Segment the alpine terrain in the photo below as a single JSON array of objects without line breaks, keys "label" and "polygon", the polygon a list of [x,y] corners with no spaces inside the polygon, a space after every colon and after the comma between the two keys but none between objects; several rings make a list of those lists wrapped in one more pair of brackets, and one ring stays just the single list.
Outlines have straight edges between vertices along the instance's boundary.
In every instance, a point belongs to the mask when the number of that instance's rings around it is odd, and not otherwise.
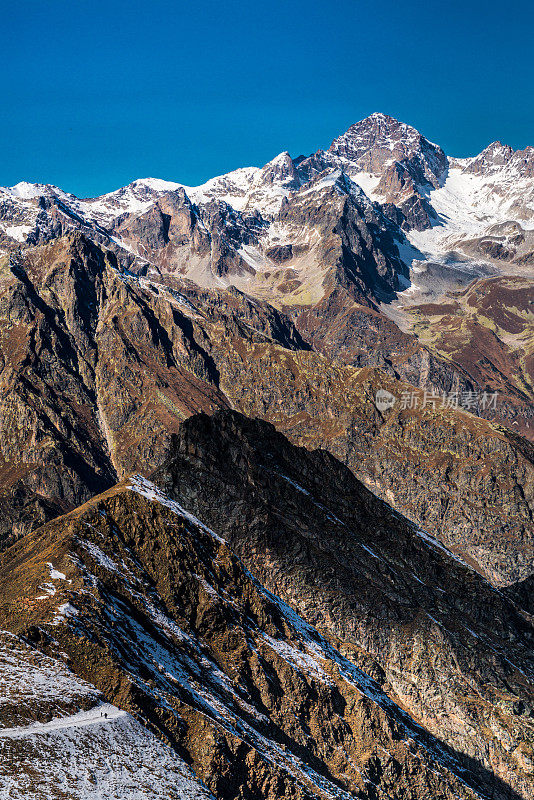
[{"label": "alpine terrain", "polygon": [[263,167],[244,167],[195,187],[151,177],[96,198],[79,198],[51,185],[20,183],[0,191],[0,800],[205,800],[532,800],[534,789],[534,146],[517,151],[496,141],[474,158],[453,158],[410,126],[379,112],[353,125],[326,149],[295,157],[284,151]]}]

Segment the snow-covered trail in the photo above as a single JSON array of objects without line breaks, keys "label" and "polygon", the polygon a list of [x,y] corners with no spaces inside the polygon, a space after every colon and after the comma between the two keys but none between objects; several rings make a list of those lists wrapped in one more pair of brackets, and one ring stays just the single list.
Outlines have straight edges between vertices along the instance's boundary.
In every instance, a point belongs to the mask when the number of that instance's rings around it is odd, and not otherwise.
[{"label": "snow-covered trail", "polygon": [[42,734],[70,728],[77,728],[84,727],[100,723],[105,724],[120,717],[127,715],[127,713],[110,704],[101,704],[89,710],[65,717],[54,719],[47,723],[34,723],[29,726],[0,729],[0,738],[11,738],[15,739],[37,734]]}]

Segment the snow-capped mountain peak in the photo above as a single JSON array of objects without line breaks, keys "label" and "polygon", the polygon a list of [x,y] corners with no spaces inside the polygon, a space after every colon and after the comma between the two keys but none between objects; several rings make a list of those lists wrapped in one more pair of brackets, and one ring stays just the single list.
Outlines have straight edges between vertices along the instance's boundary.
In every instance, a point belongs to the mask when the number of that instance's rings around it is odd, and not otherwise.
[{"label": "snow-capped mountain peak", "polygon": [[366,172],[382,174],[385,169],[399,163],[404,163],[412,173],[415,180],[437,186],[447,168],[447,159],[441,148],[427,139],[413,127],[384,114],[375,113],[353,125],[343,134],[334,140],[329,149],[329,153],[347,160]]},{"label": "snow-capped mountain peak", "polygon": [[289,188],[298,188],[300,184],[299,178],[292,158],[288,152],[284,151],[277,156],[265,165],[258,176],[258,181],[265,184],[269,184],[278,183]]},{"label": "snow-capped mountain peak", "polygon": [[152,191],[159,192],[173,191],[181,187],[182,184],[161,179],[149,177],[150,178],[138,179],[132,183],[133,186],[145,187]]},{"label": "snow-capped mountain peak", "polygon": [[472,158],[463,160],[455,160],[458,164],[463,162],[465,170],[469,172],[487,175],[499,173],[508,175],[512,174],[519,179],[534,178],[534,147],[529,146],[522,150],[514,150],[511,146],[495,141],[489,145],[478,155]]},{"label": "snow-capped mountain peak", "polygon": [[55,185],[51,184],[33,183],[26,181],[22,181],[10,187],[0,187],[0,195],[8,195],[16,200],[27,201],[31,201],[43,196],[48,197],[70,198],[75,199],[75,195],[65,191]]}]

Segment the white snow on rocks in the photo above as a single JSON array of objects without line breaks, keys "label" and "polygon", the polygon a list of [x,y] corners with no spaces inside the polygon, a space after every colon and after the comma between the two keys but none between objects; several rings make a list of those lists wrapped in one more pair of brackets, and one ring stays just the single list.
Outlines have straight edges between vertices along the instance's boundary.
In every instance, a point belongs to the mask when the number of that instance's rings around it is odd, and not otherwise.
[{"label": "white snow on rocks", "polygon": [[[451,165],[446,179],[442,186],[429,192],[428,200],[437,214],[439,222],[429,229],[421,231],[412,230],[407,234],[411,243],[430,258],[439,258],[452,249],[461,239],[472,239],[482,236],[490,226],[511,220],[518,221],[524,229],[534,229],[534,181],[530,178],[522,178],[518,175],[513,176],[502,173],[501,179],[494,173],[488,175],[471,173],[465,170],[466,163],[461,160],[451,160]],[[520,200],[525,202],[525,209],[527,216],[530,206],[530,218],[519,217],[514,207]]]},{"label": "white snow on rocks", "polygon": [[[113,705],[99,702],[100,694],[94,687],[75,676],[62,662],[48,657],[30,647],[12,633],[0,632],[0,719],[4,719],[10,707],[17,710],[17,716],[31,719],[31,723],[0,727],[0,800],[82,800],[213,800],[212,796],[178,755],[154,736],[129,714]],[[81,704],[94,703],[89,710],[62,714],[62,704]],[[45,721],[34,721],[41,705],[46,709]],[[58,708],[50,720],[50,706]]]},{"label": "white snow on rocks", "polygon": [[352,180],[358,185],[372,201],[379,200],[381,196],[377,192],[377,188],[382,176],[362,171],[361,171],[351,175]]},{"label": "white snow on rocks", "polygon": [[[21,730],[14,736],[5,736],[2,743],[3,755],[2,779],[0,785],[0,800],[33,800],[37,797],[58,800],[67,797],[71,800],[213,800],[213,797],[182,759],[169,747],[160,741],[130,715],[111,706],[104,705],[83,713],[41,726],[40,730]],[[108,713],[107,720],[100,713]]]},{"label": "white snow on rocks", "polygon": [[122,576],[125,572],[129,572],[128,568],[123,563],[122,568],[108,556],[96,545],[88,541],[83,541],[82,544],[83,548],[90,554],[93,560],[105,569]]},{"label": "white snow on rocks", "polygon": [[31,225],[20,224],[22,225],[9,226],[4,229],[5,234],[19,242],[24,242],[28,234],[31,231],[32,227]]},{"label": "white snow on rocks", "polygon": [[77,616],[79,612],[70,602],[66,602],[61,605],[58,608],[52,624],[55,625],[59,625],[67,619],[72,618]]},{"label": "white snow on rocks", "polygon": [[33,199],[43,194],[48,187],[41,184],[34,184],[24,181],[22,181],[11,187],[7,187],[6,191],[14,197],[22,199]]},{"label": "white snow on rocks", "polygon": [[[48,582],[38,587],[47,593],[39,596],[35,599],[41,600],[56,594],[56,589],[53,583]],[[50,572],[50,576],[51,580],[66,580],[66,575],[59,571],[54,568],[52,562],[46,562]]]},{"label": "white snow on rocks", "polygon": [[50,578],[53,580],[66,580],[66,575],[60,571],[56,570],[51,562],[47,562],[47,566],[49,567],[50,571]]},{"label": "white snow on rocks", "polygon": [[70,701],[79,697],[98,696],[97,690],[89,684],[75,676],[62,662],[51,658],[33,649],[13,634],[0,631],[0,713],[4,705],[15,704],[23,707],[30,703],[41,701]]}]

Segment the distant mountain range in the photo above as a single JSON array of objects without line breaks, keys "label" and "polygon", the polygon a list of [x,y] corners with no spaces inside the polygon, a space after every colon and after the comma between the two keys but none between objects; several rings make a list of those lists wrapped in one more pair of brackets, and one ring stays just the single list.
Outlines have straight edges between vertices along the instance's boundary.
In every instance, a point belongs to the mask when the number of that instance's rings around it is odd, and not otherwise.
[{"label": "distant mountain range", "polygon": [[495,142],[474,158],[453,159],[413,128],[383,114],[373,114],[311,156],[281,154],[261,168],[242,168],[195,188],[148,177],[99,198],[81,199],[52,186],[23,183],[0,190],[0,678],[0,798],[57,800],[213,798],[217,800],[432,800],[530,800],[534,792],[533,570],[534,542],[534,147],[519,152]]},{"label": "distant mountain range", "polygon": [[[235,288],[282,309],[289,309],[297,324],[318,349],[356,365],[391,362],[391,373],[422,387],[426,380],[405,351],[413,349],[412,335],[405,339],[398,333],[415,334],[417,342],[458,375],[464,386],[501,393],[498,421],[532,439],[533,359],[532,325],[534,252],[534,147],[517,152],[497,142],[490,145],[478,156],[466,159],[448,158],[441,149],[411,127],[382,114],[373,114],[333,141],[330,149],[294,159],[284,152],[261,168],[242,168],[195,188],[156,179],[142,179],[100,198],[81,200],[52,186],[22,183],[0,191],[0,253],[46,244],[75,229],[114,253],[121,267],[155,282],[178,283],[188,280],[203,288]],[[367,313],[381,332],[359,346],[337,313],[338,335],[332,336],[332,302],[346,314]],[[392,336],[403,339],[402,356],[381,341]]]}]

